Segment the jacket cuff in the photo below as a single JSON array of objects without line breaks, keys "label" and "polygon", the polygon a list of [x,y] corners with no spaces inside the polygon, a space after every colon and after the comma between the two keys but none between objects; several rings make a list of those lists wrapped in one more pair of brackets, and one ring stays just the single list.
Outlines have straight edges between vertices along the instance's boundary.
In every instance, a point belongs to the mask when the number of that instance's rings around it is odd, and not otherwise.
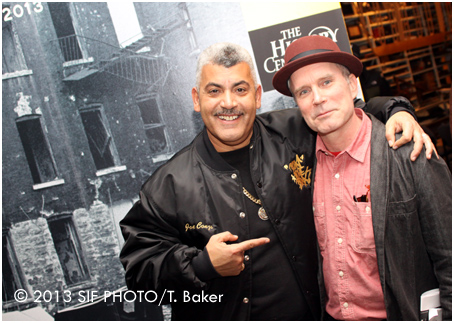
[{"label": "jacket cuff", "polygon": [[395,97],[390,100],[389,99],[388,115],[388,119],[397,112],[404,111],[410,113],[417,121],[417,116],[416,116],[414,108],[411,103],[407,98],[403,97]]},{"label": "jacket cuff", "polygon": [[214,268],[211,262],[207,251],[205,247],[204,250],[192,259],[192,265],[195,273],[198,278],[202,281],[207,281],[212,279],[221,277],[218,273]]},{"label": "jacket cuff", "polygon": [[398,112],[403,111],[410,113],[415,119],[417,122],[417,119],[414,108],[409,100],[404,97],[374,97],[369,100],[366,105],[362,100],[356,99],[355,102],[355,107],[362,108],[366,112],[371,114],[385,124],[390,117],[394,114]]},{"label": "jacket cuff", "polygon": [[399,105],[395,104],[397,105],[393,106],[389,113],[389,117],[390,117],[396,113],[402,111],[404,111],[411,114],[415,119],[416,121],[417,119],[417,117],[414,111],[406,107]]}]

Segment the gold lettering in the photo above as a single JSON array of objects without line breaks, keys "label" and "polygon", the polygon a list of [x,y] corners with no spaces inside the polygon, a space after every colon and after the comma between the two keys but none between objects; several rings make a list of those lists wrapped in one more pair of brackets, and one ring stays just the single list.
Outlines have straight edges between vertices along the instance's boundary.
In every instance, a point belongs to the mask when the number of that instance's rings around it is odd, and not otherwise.
[{"label": "gold lettering", "polygon": [[188,223],[186,223],[185,228],[186,230],[185,231],[191,230],[195,229],[195,225],[191,225]]},{"label": "gold lettering", "polygon": [[188,223],[186,223],[185,227],[185,231],[197,229],[197,230],[204,229],[208,230],[212,230],[215,228],[211,225],[202,224],[204,223],[202,222],[198,222],[197,225],[191,225]]},{"label": "gold lettering", "polygon": [[203,229],[212,230],[213,228],[213,226],[211,225],[206,225],[201,222],[200,221],[197,225],[197,229]]}]

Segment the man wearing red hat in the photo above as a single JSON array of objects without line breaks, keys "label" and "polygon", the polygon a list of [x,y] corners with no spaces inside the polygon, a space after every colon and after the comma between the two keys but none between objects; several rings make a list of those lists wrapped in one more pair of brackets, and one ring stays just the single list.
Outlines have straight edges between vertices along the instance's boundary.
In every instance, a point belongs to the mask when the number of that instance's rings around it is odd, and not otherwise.
[{"label": "man wearing red hat", "polygon": [[390,149],[385,139],[385,126],[372,116],[354,107],[353,100],[358,94],[357,78],[362,71],[362,64],[355,56],[339,50],[338,46],[329,38],[320,36],[309,36],[298,39],[287,48],[284,67],[273,77],[273,85],[279,92],[293,97],[309,127],[318,133],[316,141],[316,158],[313,205],[315,223],[322,264],[322,301],[325,306],[325,319],[346,320],[420,320],[420,294],[439,287],[443,319],[450,320],[452,315],[452,256],[451,251],[452,199],[451,174],[443,160],[420,158],[413,162],[407,160],[412,147],[407,145],[398,150]]}]

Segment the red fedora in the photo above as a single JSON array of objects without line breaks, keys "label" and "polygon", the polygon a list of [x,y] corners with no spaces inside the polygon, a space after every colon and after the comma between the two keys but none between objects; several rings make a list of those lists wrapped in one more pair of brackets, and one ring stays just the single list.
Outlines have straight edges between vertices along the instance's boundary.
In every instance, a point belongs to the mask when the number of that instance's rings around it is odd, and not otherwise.
[{"label": "red fedora", "polygon": [[336,43],[329,38],[322,36],[314,35],[300,38],[293,42],[286,50],[284,58],[285,64],[274,76],[272,82],[275,89],[281,93],[288,96],[293,96],[288,87],[288,80],[294,71],[307,65],[322,62],[326,62],[337,63],[345,66],[357,77],[362,73],[363,66],[360,60],[351,54],[340,50]]}]

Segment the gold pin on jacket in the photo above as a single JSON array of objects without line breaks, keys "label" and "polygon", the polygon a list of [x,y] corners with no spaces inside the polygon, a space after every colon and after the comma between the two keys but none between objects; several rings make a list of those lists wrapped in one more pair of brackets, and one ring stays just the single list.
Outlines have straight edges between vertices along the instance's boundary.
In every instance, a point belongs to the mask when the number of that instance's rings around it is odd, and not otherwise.
[{"label": "gold pin on jacket", "polygon": [[296,158],[287,165],[284,165],[284,168],[291,171],[291,177],[294,182],[298,185],[301,191],[305,187],[310,186],[311,182],[311,177],[312,169],[307,166],[303,166],[304,158],[303,154],[300,156],[296,155]]}]

